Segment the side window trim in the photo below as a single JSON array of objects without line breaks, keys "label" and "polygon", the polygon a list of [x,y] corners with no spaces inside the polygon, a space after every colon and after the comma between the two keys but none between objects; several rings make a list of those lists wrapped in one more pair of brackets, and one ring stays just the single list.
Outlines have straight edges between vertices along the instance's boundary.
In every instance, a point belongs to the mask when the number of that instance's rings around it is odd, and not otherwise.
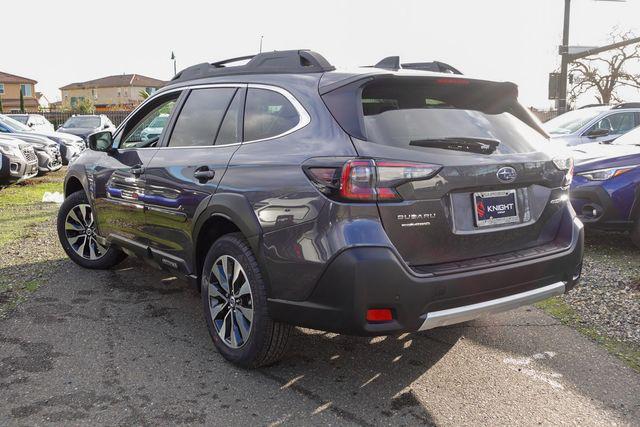
[{"label": "side window trim", "polygon": [[[244,141],[244,130],[243,133],[243,144],[252,143],[275,139],[279,138],[292,133],[310,124],[311,118],[308,112],[294,96],[284,89],[276,86],[257,84],[248,84],[248,89],[252,89],[252,88],[272,91],[280,94],[286,98],[291,103],[298,114],[299,118],[297,125],[282,133],[271,137],[248,141]],[[243,110],[243,124],[245,119]],[[246,96],[245,98],[245,107],[246,105]]]},{"label": "side window trim", "polygon": [[[241,144],[243,140],[244,136],[244,116],[246,103],[247,91],[248,93],[247,85],[242,86],[244,87],[239,87],[229,103],[218,128],[215,136],[213,146],[226,146],[236,144]],[[237,127],[236,131],[238,134],[238,139],[235,143],[225,144],[216,144],[221,130],[223,125],[236,98],[236,97],[240,97],[241,105],[240,111],[237,113],[238,115],[236,126]]]}]

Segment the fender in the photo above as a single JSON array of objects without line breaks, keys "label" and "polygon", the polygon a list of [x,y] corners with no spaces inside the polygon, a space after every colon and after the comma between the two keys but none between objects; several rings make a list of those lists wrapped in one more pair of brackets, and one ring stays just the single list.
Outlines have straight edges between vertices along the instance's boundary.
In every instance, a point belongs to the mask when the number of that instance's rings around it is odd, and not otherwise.
[{"label": "fender", "polygon": [[[258,254],[258,243],[262,230],[254,211],[248,200],[243,195],[236,193],[217,193],[212,196],[208,206],[202,211],[195,222],[191,236],[198,236],[201,229],[205,222],[213,216],[219,215],[233,222],[240,230],[247,239],[254,253]],[[198,246],[197,237],[194,237],[194,248]]]}]

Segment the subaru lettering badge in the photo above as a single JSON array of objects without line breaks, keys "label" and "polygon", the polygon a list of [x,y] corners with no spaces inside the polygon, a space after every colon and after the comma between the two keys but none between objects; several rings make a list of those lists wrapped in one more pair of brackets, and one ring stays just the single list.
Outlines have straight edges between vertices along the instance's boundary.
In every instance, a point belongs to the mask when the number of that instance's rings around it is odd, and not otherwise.
[{"label": "subaru lettering badge", "polygon": [[498,170],[496,174],[498,178],[500,181],[508,183],[508,182],[512,182],[516,179],[517,175],[517,174],[516,170],[512,167],[503,167]]}]

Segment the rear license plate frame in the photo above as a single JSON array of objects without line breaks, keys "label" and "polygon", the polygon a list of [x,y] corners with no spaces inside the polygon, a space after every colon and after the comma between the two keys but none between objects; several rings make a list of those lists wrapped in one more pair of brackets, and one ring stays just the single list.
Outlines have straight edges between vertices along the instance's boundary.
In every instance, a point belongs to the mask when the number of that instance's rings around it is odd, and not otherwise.
[{"label": "rear license plate frame", "polygon": [[[521,222],[520,221],[516,188],[506,190],[478,192],[473,193],[473,210],[477,228],[481,228],[498,225],[507,225]],[[482,200],[484,208],[487,199],[494,199],[497,198],[504,198],[506,203],[513,203],[513,208],[507,210],[512,214],[506,215],[501,214],[501,211],[497,211],[498,217],[487,217],[488,214],[483,215],[481,219],[479,212],[479,207],[478,202]],[[493,202],[494,206],[498,204],[497,202]],[[484,209],[488,210],[488,206]]]}]

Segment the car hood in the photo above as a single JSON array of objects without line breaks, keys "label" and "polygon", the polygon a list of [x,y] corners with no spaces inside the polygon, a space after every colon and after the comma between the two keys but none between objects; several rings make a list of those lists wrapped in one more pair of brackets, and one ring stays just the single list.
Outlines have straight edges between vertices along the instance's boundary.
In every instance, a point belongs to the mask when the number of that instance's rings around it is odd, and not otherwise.
[{"label": "car hood", "polygon": [[55,131],[38,131],[33,133],[34,134],[52,139],[55,141],[70,140],[77,143],[83,143],[83,140],[79,136],[68,133],[66,133]]},{"label": "car hood", "polygon": [[629,165],[634,164],[640,164],[640,146],[617,144],[608,144],[590,143],[579,146],[571,151],[574,155],[575,167],[576,172]]},{"label": "car hood", "polygon": [[85,137],[92,133],[96,132],[98,130],[95,128],[67,128],[61,127],[56,131],[60,133],[65,133],[74,135],[79,136],[84,138]]},{"label": "car hood", "polygon": [[10,134],[12,137],[28,143],[32,145],[40,147],[52,146],[58,146],[55,142],[48,138],[47,137],[31,133],[32,132],[18,132]]},{"label": "car hood", "polygon": [[588,143],[572,148],[572,152],[576,163],[580,163],[594,159],[601,158],[610,158],[636,154],[640,153],[640,146],[625,144],[612,144]]}]

